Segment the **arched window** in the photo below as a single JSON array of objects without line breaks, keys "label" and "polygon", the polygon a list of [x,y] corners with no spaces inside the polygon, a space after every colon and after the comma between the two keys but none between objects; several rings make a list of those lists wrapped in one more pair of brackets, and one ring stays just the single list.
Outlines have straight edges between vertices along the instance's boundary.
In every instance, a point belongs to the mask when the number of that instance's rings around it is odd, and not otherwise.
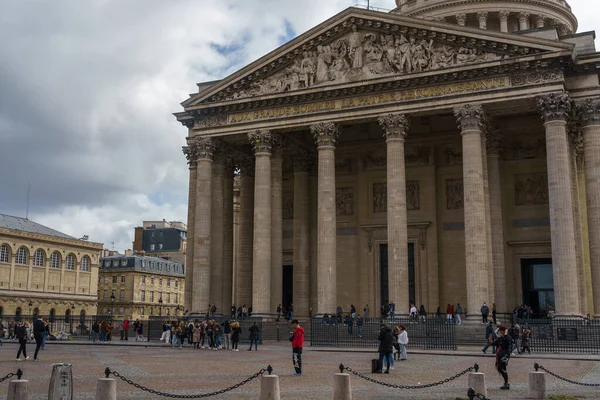
[{"label": "arched window", "polygon": [[17,307],[17,309],[15,311],[15,321],[20,321],[21,319],[22,311],[21,307]]},{"label": "arched window", "polygon": [[85,325],[86,315],[86,314],[85,310],[81,310],[80,315],[80,325],[83,326]]},{"label": "arched window", "polygon": [[56,251],[51,254],[50,265],[50,267],[53,268],[60,269],[61,265],[61,257],[59,252]]},{"label": "arched window", "polygon": [[35,251],[33,257],[33,265],[36,266],[40,267],[44,267],[45,256],[43,250],[41,249],[39,249]]},{"label": "arched window", "polygon": [[1,245],[0,248],[0,262],[7,263],[9,263],[10,257],[10,248],[6,245]]},{"label": "arched window", "polygon": [[90,260],[88,256],[84,256],[81,261],[80,270],[84,272],[89,272],[90,270]]},{"label": "arched window", "polygon": [[17,252],[16,263],[19,264],[24,265],[28,265],[28,252],[27,248],[23,246],[19,248]]},{"label": "arched window", "polygon": [[70,270],[74,270],[76,261],[75,257],[73,254],[69,254],[66,258],[66,269]]},{"label": "arched window", "polygon": [[55,309],[53,307],[50,311],[49,316],[49,322],[52,323],[55,321],[56,313]]},{"label": "arched window", "polygon": [[71,310],[67,308],[66,312],[65,313],[65,322],[68,323],[70,322],[71,318]]}]

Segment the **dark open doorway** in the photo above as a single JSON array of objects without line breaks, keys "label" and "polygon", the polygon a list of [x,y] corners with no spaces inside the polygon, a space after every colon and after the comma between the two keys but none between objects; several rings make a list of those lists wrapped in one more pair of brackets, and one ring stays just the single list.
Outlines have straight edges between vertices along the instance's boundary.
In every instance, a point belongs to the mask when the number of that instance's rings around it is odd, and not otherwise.
[{"label": "dark open doorway", "polygon": [[282,284],[282,306],[287,308],[289,305],[293,303],[293,265],[283,265]]},{"label": "dark open doorway", "polygon": [[[386,304],[391,300],[397,302],[397,299],[389,299],[389,289],[390,283],[388,277],[388,244],[380,244],[380,300],[382,305]],[[409,298],[410,303],[416,303],[415,264],[414,243],[408,243],[408,276]],[[398,304],[396,303],[396,310],[408,310],[409,305]]]},{"label": "dark open doorway", "polygon": [[[522,284],[523,298],[523,304],[530,306],[534,311],[534,313],[546,313],[550,309],[554,310],[553,270],[552,259],[548,258],[538,258],[534,259],[521,259]],[[516,304],[511,306],[518,306]]]}]

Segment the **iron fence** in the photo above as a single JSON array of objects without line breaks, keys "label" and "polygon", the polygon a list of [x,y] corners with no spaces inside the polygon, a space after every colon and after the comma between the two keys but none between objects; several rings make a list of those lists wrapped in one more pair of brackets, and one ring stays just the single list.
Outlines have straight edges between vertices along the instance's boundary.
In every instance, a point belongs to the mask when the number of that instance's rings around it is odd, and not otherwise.
[{"label": "iron fence", "polygon": [[357,326],[355,321],[343,320],[332,318],[311,318],[311,346],[318,347],[344,347],[377,348],[379,344],[378,337],[380,330],[380,325],[382,321],[391,328],[401,325],[405,327],[409,340],[407,348],[415,349],[456,350],[456,324],[448,323],[444,320],[433,319],[419,320],[407,318],[398,318],[382,320],[378,319],[372,319],[363,322],[362,328]]},{"label": "iron fence", "polygon": [[531,331],[530,335],[529,346],[532,352],[561,353],[577,353],[600,354],[600,320],[578,319],[523,319],[518,321],[522,333],[526,328]]},{"label": "iron fence", "polygon": [[[160,340],[163,332],[163,325],[165,322],[178,323],[182,323],[187,327],[190,322],[193,322],[197,319],[193,317],[187,318],[182,318],[176,319],[172,317],[150,317],[149,321],[144,321],[147,325],[145,330],[148,340]],[[255,321],[259,328],[259,344],[262,344],[263,332],[263,324],[261,318],[248,317],[244,319],[231,319],[225,316],[216,316],[212,319],[223,327],[223,322],[228,321],[232,322],[235,321],[239,322],[241,331],[240,336],[240,343],[249,343],[249,330]],[[200,316],[197,320],[201,321],[206,318]],[[188,338],[186,338],[186,342],[188,342]]]}]

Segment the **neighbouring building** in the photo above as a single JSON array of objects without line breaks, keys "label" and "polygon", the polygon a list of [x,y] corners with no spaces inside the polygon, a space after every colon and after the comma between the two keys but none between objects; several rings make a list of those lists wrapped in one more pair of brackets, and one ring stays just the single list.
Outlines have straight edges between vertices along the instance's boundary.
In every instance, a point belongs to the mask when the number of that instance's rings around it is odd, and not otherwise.
[{"label": "neighbouring building", "polygon": [[133,255],[127,256],[118,254],[104,257],[100,260],[100,267],[98,291],[98,313],[104,315],[113,315],[114,317],[136,319],[151,316],[182,316],[185,310],[183,306],[183,296],[185,285],[184,267],[180,263],[155,257]]},{"label": "neighbouring building", "polygon": [[[600,316],[600,55],[595,48],[595,32],[577,33],[577,20],[566,0],[398,0],[390,13],[350,7],[222,80],[198,84],[198,91],[182,103],[183,111],[174,115],[189,130],[185,151],[190,171],[186,284],[186,307],[197,313],[214,300],[221,310],[233,298],[236,304],[251,304],[256,315],[271,316],[279,303],[293,303],[295,315],[334,313],[337,306],[370,305],[372,313],[389,300],[395,302],[397,314],[407,314],[411,302],[433,311],[440,305],[461,303],[475,320],[484,301],[506,313],[523,302],[541,313],[554,309],[556,317]],[[239,207],[237,240],[233,240],[234,178],[239,173]]]},{"label": "neighbouring building", "polygon": [[98,264],[103,244],[75,238],[25,218],[0,214],[0,316],[13,316],[37,315],[84,318],[96,314],[97,302]]},{"label": "neighbouring building", "polygon": [[162,221],[144,221],[142,226],[135,228],[133,247],[134,253],[176,261],[185,266],[187,236],[187,226],[182,222],[174,221],[170,222],[163,219]]}]

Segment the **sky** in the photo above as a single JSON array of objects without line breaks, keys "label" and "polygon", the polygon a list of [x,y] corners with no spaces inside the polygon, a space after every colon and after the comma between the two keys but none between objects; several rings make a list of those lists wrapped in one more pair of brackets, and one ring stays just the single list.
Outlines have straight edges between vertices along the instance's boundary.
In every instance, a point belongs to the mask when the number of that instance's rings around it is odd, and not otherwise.
[{"label": "sky", "polygon": [[[106,248],[122,251],[131,247],[133,228],[145,220],[187,220],[188,170],[181,149],[188,131],[171,114],[181,111],[180,103],[197,90],[196,83],[223,78],[344,9],[367,0],[53,0],[0,0],[0,201],[0,213],[25,217],[29,185],[29,219],[76,237],[89,236],[90,240],[104,243]],[[579,17],[579,31],[600,29],[600,23],[594,24],[598,9],[597,0],[569,0],[574,12]],[[394,0],[371,0],[372,6],[390,9],[394,8]]]}]

